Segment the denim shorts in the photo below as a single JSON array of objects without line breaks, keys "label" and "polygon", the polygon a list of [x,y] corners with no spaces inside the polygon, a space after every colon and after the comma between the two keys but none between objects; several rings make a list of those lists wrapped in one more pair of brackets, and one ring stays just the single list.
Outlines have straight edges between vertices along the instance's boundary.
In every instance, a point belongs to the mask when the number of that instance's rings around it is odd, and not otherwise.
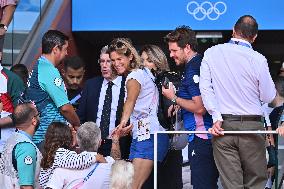
[{"label": "denim shorts", "polygon": [[[129,159],[132,160],[135,158],[140,158],[145,159],[154,160],[154,136],[155,135],[151,134],[149,139],[143,141],[139,141],[138,143],[137,139],[132,139],[132,143],[131,143]],[[166,155],[169,148],[169,139],[168,134],[158,134],[158,160],[159,162],[163,161],[163,160]]]}]

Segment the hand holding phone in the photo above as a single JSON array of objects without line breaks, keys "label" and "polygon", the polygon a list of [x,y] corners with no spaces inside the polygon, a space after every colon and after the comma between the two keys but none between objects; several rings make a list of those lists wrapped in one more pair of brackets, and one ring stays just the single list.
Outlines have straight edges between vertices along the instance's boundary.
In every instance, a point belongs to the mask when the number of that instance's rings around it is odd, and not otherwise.
[{"label": "hand holding phone", "polygon": [[162,83],[165,88],[168,89],[170,88],[170,80],[166,77],[165,76],[163,83]]}]

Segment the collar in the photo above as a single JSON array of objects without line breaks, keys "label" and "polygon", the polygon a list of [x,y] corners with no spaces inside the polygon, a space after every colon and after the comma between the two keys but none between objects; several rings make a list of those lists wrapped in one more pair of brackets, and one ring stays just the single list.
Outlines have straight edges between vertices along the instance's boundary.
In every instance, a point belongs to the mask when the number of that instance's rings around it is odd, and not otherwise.
[{"label": "collar", "polygon": [[243,46],[248,46],[246,47],[252,48],[251,42],[250,44],[248,41],[241,39],[235,38],[231,38],[231,40],[230,41],[243,43]]},{"label": "collar", "polygon": [[17,130],[17,132],[24,135],[31,140],[32,140],[32,136],[30,135],[26,132],[22,130]]},{"label": "collar", "polygon": [[1,64],[0,63],[0,72],[3,68]]},{"label": "collar", "polygon": [[197,53],[191,57],[187,62],[186,65],[196,57],[200,54]]},{"label": "collar", "polygon": [[[115,86],[119,86],[121,83],[122,77],[120,76],[118,76],[113,80],[112,81]],[[104,87],[105,86],[107,85],[109,81],[108,80],[104,78],[103,83]]]},{"label": "collar", "polygon": [[45,57],[42,55],[41,55],[39,59],[39,61],[43,61],[53,66],[54,67],[55,67],[53,63]]}]

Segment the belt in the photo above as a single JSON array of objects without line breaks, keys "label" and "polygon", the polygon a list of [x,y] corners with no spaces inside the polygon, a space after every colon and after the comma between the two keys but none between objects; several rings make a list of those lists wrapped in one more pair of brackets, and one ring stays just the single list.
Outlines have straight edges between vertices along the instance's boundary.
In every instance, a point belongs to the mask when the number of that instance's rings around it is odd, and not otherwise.
[{"label": "belt", "polygon": [[259,122],[263,121],[262,116],[258,115],[238,115],[226,114],[222,114],[222,116],[223,120],[234,121],[255,121]]}]

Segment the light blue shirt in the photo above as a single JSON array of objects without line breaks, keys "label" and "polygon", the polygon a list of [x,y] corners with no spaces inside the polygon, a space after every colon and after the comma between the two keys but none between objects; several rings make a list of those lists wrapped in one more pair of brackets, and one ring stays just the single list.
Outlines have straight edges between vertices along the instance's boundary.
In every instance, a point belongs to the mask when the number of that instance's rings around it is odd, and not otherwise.
[{"label": "light blue shirt", "polygon": [[[34,185],[34,181],[36,165],[37,157],[37,153],[35,148],[34,145],[28,142],[21,142],[23,143],[18,143],[15,147],[15,157],[17,164],[17,169],[19,180],[19,185],[22,186],[32,186]],[[19,130],[18,132],[24,135],[31,140],[32,140],[32,136],[27,133],[23,131]]]}]

